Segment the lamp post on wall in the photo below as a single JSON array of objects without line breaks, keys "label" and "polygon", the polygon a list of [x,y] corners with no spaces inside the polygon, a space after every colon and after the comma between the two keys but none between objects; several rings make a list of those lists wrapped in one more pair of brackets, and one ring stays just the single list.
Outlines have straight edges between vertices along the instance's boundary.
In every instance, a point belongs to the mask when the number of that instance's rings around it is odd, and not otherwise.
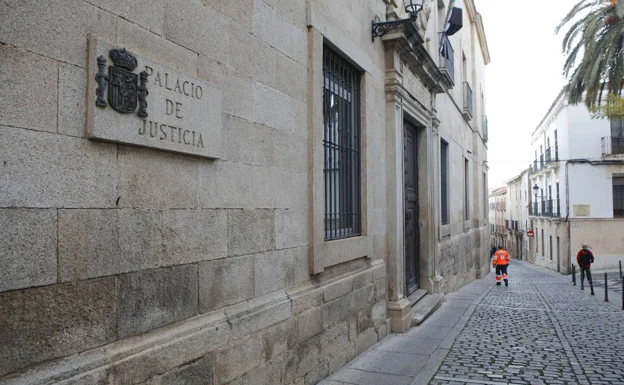
[{"label": "lamp post on wall", "polygon": [[538,185],[536,184],[535,184],[532,189],[534,190],[534,194],[535,198],[534,203],[534,215],[537,216],[537,208],[538,206],[537,201],[537,197],[539,189]]},{"label": "lamp post on wall", "polygon": [[[405,12],[409,14],[409,18],[405,19],[394,20],[382,22],[373,20],[372,23],[372,39],[374,43],[375,37],[380,37],[382,36],[391,30],[403,24],[412,23],[416,21],[417,15],[423,8],[423,0],[410,0],[409,3],[405,7]],[[376,18],[378,21],[379,19],[377,16]]]}]

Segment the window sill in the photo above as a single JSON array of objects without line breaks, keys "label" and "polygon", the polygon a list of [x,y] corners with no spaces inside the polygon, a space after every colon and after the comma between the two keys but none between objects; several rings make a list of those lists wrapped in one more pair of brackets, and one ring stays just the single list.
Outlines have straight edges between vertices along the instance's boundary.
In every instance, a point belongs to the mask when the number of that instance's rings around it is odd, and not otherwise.
[{"label": "window sill", "polygon": [[451,225],[449,224],[445,224],[447,225],[441,225],[439,231],[439,235],[440,239],[444,238],[445,237],[449,237],[451,234]]},{"label": "window sill", "polygon": [[371,249],[369,246],[369,237],[365,236],[359,236],[357,237],[345,238],[336,240],[332,240],[317,244],[313,249],[314,273],[321,273],[325,268],[346,262],[361,258],[368,257]]}]

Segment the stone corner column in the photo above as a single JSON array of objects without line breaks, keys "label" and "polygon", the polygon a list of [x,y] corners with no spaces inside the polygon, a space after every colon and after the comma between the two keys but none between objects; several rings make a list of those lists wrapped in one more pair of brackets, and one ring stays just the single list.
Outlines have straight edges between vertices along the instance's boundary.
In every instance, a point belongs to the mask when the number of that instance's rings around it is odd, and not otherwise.
[{"label": "stone corner column", "polygon": [[397,301],[389,301],[387,307],[387,316],[390,321],[390,331],[393,333],[402,333],[409,329],[411,325],[412,316],[411,309],[411,304],[407,299],[403,297]]},{"label": "stone corner column", "polygon": [[434,275],[436,276],[428,277],[422,280],[422,288],[428,291],[428,293],[433,294],[437,293],[441,294],[445,294],[444,291],[444,285],[445,281],[444,277],[438,275]]}]

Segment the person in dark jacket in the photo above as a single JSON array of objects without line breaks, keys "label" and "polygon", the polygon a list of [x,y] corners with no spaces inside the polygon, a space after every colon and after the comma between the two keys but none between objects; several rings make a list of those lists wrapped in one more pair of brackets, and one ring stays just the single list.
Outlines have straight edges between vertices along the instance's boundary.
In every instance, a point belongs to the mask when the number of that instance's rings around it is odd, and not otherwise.
[{"label": "person in dark jacket", "polygon": [[580,268],[581,272],[581,283],[584,279],[586,273],[587,275],[587,280],[591,285],[591,273],[590,269],[591,265],[594,261],[594,257],[593,253],[589,249],[589,245],[583,244],[581,249],[577,254],[577,262]]}]

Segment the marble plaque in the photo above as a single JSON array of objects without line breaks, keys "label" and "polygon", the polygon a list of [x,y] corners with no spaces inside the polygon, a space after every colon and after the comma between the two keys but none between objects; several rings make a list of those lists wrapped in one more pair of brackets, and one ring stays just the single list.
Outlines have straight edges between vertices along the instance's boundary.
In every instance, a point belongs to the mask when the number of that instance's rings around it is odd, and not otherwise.
[{"label": "marble plaque", "polygon": [[89,39],[89,57],[87,115],[87,138],[127,144],[215,159],[220,158],[222,151],[222,92],[216,85],[124,49],[122,45],[113,45],[97,39]]},{"label": "marble plaque", "polygon": [[583,216],[590,216],[590,205],[582,204],[577,204],[573,205],[573,215],[578,217]]}]

